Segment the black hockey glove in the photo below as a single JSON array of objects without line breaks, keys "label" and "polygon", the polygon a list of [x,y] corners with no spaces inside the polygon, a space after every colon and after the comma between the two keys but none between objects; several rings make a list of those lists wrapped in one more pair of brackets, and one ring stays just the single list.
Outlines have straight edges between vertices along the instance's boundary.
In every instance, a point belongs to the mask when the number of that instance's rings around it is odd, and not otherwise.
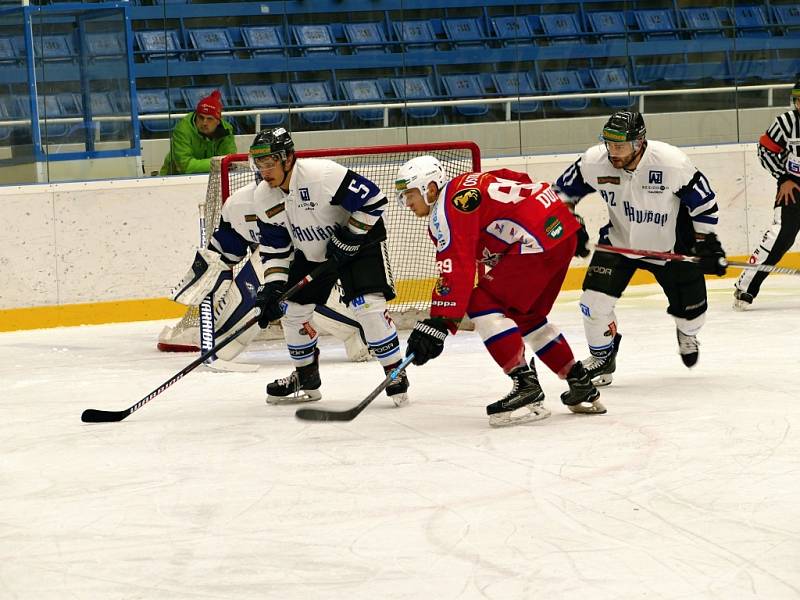
[{"label": "black hockey glove", "polygon": [[286,283],[281,281],[275,281],[264,284],[259,289],[255,301],[255,306],[261,310],[258,321],[259,327],[264,328],[268,327],[270,322],[278,320],[283,317],[283,310],[280,305],[280,298],[286,290]]},{"label": "black hockey glove", "polygon": [[356,255],[360,249],[364,239],[364,235],[352,233],[346,226],[338,226],[327,244],[326,257],[332,259],[339,264],[346,262]]},{"label": "black hockey glove", "polygon": [[422,365],[431,360],[439,356],[443,350],[445,340],[449,332],[445,319],[435,317],[419,321],[415,325],[408,339],[407,343],[406,356],[414,354],[413,364],[418,365]]},{"label": "black hockey glove", "polygon": [[573,215],[580,224],[580,228],[576,233],[576,239],[577,243],[574,255],[582,258],[589,256],[590,250],[588,246],[589,240],[589,236],[583,218],[574,212]]},{"label": "black hockey glove", "polygon": [[694,248],[694,254],[701,259],[698,263],[704,274],[714,274],[718,276],[722,276],[726,273],[727,265],[726,260],[726,255],[715,233],[710,233],[701,237],[697,237]]}]

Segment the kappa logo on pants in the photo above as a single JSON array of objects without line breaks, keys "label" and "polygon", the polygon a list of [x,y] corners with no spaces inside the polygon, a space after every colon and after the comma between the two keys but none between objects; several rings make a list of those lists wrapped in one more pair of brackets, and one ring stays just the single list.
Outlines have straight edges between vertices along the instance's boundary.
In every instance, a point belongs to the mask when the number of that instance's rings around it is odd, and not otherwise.
[{"label": "kappa logo on pants", "polygon": [[591,316],[591,312],[589,306],[585,304],[581,303],[579,305],[581,311],[584,316],[589,317]]}]

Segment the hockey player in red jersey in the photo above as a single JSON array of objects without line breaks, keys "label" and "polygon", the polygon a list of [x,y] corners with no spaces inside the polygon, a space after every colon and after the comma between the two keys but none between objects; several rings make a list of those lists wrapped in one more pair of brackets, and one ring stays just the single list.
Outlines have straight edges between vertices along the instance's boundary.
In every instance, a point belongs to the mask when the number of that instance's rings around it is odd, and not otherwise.
[{"label": "hockey player in red jersey", "polygon": [[[587,237],[583,228],[547,183],[533,182],[527,174],[504,169],[481,173],[465,173],[448,182],[439,160],[432,156],[421,156],[408,161],[399,169],[396,182],[398,199],[418,216],[429,218],[429,233],[436,247],[438,278],[432,296],[430,318],[417,322],[408,340],[406,355],[414,353],[414,364],[421,365],[441,354],[447,334],[455,334],[464,315],[468,314],[493,359],[513,381],[513,388],[503,399],[486,406],[491,426],[504,426],[547,418],[551,414],[543,405],[544,394],[538,382],[536,371],[525,361],[525,341],[546,366],[568,382],[569,391],[563,393],[561,399],[573,412],[604,413],[598,392],[589,379],[582,364],[575,360],[570,346],[558,328],[546,319],[564,280],[572,255],[586,250]],[[475,284],[478,262],[488,267],[479,274]]]}]

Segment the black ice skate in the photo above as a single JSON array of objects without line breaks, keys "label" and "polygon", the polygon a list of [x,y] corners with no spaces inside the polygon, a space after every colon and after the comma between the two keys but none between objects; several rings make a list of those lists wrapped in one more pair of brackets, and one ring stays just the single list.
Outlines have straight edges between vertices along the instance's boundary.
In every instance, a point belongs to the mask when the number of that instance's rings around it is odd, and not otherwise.
[{"label": "black ice skate", "polygon": [[526,367],[519,367],[509,374],[513,382],[513,388],[504,398],[486,407],[490,425],[496,427],[513,425],[545,419],[551,415],[550,411],[543,406],[544,394],[537,379],[535,372]]},{"label": "black ice skate", "polygon": [[736,288],[734,294],[734,299],[733,306],[734,310],[739,311],[743,311],[750,307],[753,302],[754,298],[753,294],[748,293]]},{"label": "black ice skate", "polygon": [[569,386],[569,390],[561,394],[561,400],[573,413],[594,414],[605,414],[607,411],[603,404],[599,401],[600,393],[592,382],[588,373],[581,362],[577,361],[572,367],[567,375],[567,382]]},{"label": "black ice skate", "polygon": [[690,368],[696,365],[699,357],[699,343],[695,335],[688,335],[676,329],[679,351],[682,360],[685,365]]},{"label": "black ice skate", "polygon": [[[400,407],[405,405],[409,402],[407,391],[410,385],[404,369],[385,389],[386,395],[394,402],[395,406]],[[399,362],[392,365],[383,366],[384,371],[387,376],[401,363]]]},{"label": "black ice skate", "polygon": [[267,385],[266,391],[268,395],[266,400],[267,404],[293,404],[321,400],[321,394],[319,390],[321,384],[318,362],[320,353],[316,349],[313,363],[309,365],[299,367],[286,378],[281,378]]},{"label": "black ice skate", "polygon": [[615,334],[611,348],[597,351],[592,350],[590,356],[582,362],[594,385],[600,387],[609,385],[613,380],[613,373],[615,372],[616,364],[615,359],[618,352],[621,341],[621,334]]}]

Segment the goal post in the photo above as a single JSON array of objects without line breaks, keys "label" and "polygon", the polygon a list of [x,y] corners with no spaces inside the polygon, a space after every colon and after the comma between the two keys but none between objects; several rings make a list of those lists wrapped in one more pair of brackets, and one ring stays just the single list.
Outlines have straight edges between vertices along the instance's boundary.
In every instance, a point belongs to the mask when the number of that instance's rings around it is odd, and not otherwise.
[{"label": "goal post", "polygon": [[[399,328],[407,327],[429,310],[431,293],[437,276],[435,268],[435,249],[427,234],[428,219],[419,219],[408,209],[396,201],[394,181],[398,168],[409,159],[424,154],[431,154],[439,159],[448,177],[452,178],[462,173],[481,171],[480,152],[476,143],[466,141],[307,150],[296,150],[296,158],[329,158],[373,181],[386,194],[388,201],[384,214],[387,236],[385,247],[395,286],[397,297],[389,303],[389,309]],[[230,195],[245,185],[254,181],[255,176],[250,166],[247,153],[212,158],[206,197],[200,211],[205,220],[202,238],[209,239],[219,224],[221,207]],[[159,338],[158,348],[165,351],[190,351],[199,349],[198,310],[190,306],[182,319],[174,326],[165,328]]]}]

